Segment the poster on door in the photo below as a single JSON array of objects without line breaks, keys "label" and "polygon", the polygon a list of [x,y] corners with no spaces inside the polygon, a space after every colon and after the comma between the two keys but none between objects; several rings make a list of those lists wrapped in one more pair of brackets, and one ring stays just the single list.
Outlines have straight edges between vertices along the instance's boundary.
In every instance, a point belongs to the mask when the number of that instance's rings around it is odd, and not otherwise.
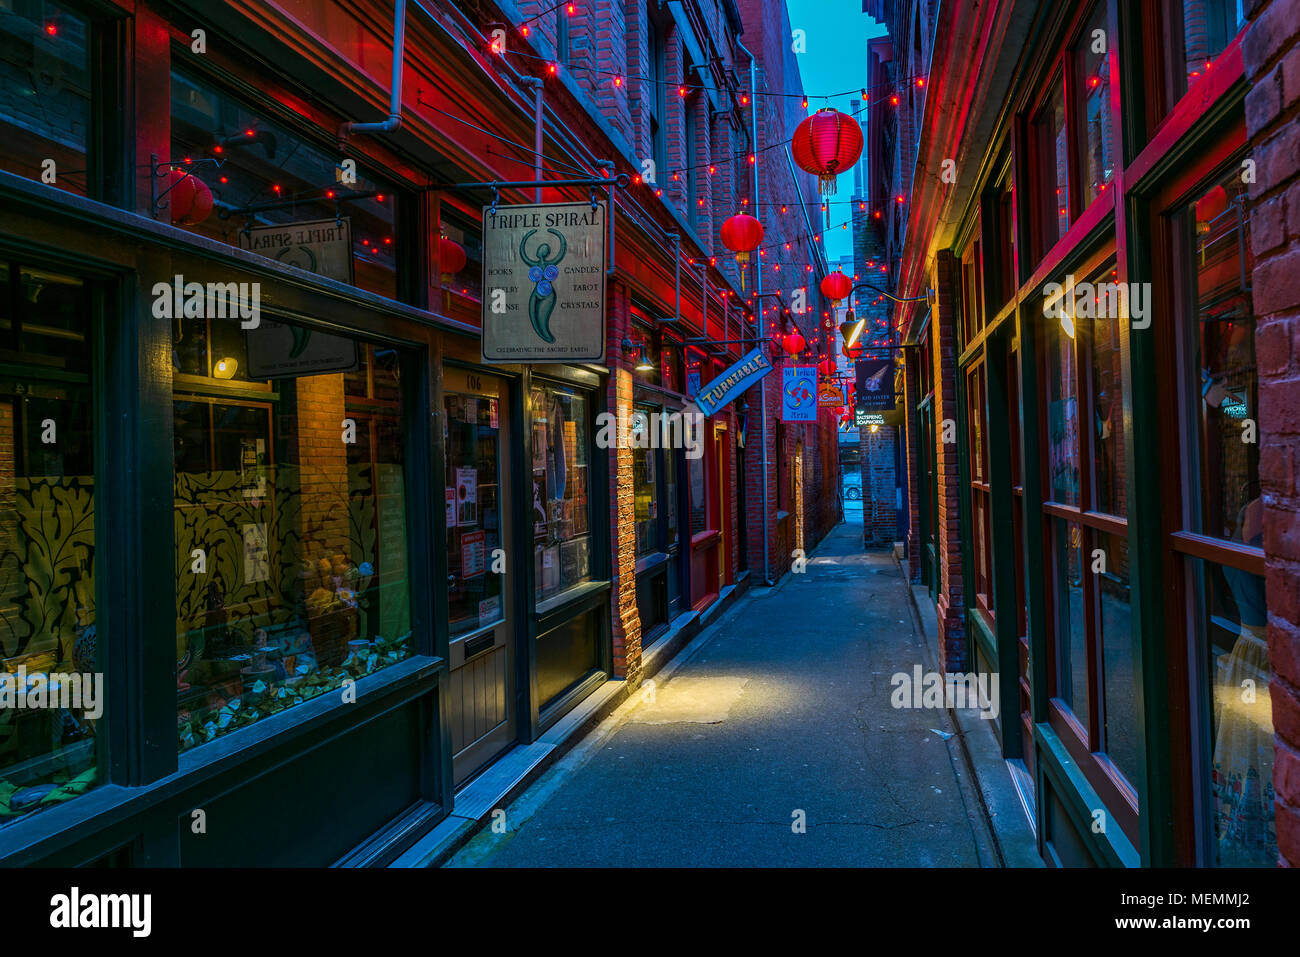
[{"label": "poster on door", "polygon": [[485,532],[481,531],[461,533],[460,545],[462,568],[461,573],[463,578],[469,578],[484,574],[486,567],[486,539]]},{"label": "poster on door", "polygon": [[456,472],[456,487],[458,511],[458,520],[456,524],[463,526],[474,526],[478,524],[477,515],[477,470],[473,467],[457,467]]},{"label": "poster on door", "polygon": [[446,498],[446,527],[452,528],[457,526],[458,501],[456,488],[446,488],[445,492]]}]

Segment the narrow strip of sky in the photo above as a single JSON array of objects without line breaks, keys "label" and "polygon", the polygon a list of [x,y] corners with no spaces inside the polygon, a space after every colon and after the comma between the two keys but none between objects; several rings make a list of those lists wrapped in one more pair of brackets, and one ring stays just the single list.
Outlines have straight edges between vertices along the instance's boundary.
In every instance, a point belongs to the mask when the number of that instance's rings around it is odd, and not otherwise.
[{"label": "narrow strip of sky", "polygon": [[[885,27],[862,11],[862,0],[785,0],[792,32],[802,30],[806,50],[797,57],[803,89],[813,93],[830,90],[848,90],[867,86],[867,44],[871,38],[885,34]],[[834,227],[826,233],[824,241],[829,260],[833,262],[852,253],[851,230],[838,229],[838,223],[851,215],[847,206],[832,206]],[[851,100],[861,94],[856,94],[828,100],[809,99],[809,111],[813,112],[827,105],[849,113]],[[849,199],[853,194],[853,177],[851,172],[840,176],[835,199]]]}]

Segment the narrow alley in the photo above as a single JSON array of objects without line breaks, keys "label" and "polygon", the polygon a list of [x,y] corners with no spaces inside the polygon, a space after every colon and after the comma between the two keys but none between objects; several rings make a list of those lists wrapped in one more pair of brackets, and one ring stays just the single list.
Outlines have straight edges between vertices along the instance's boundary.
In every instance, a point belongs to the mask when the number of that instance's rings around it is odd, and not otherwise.
[{"label": "narrow alley", "polygon": [[[776,588],[753,590],[500,815],[453,858],[448,866],[967,866],[997,866],[1001,861],[946,710],[891,708],[891,675],[933,669],[933,655],[922,640],[900,568],[888,552],[862,552],[860,524],[840,525],[809,558],[805,573],[788,575]],[[1033,838],[1023,817],[1016,823],[1031,856]]]}]

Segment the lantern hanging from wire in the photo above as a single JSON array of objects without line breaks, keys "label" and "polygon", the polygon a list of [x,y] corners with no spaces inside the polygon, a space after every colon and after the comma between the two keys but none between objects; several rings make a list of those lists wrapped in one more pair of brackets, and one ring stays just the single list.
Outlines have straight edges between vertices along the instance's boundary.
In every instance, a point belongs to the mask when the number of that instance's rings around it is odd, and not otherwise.
[{"label": "lantern hanging from wire", "polygon": [[819,177],[820,190],[825,194],[834,194],[838,175],[852,168],[859,158],[863,148],[863,136],[860,124],[853,117],[831,108],[824,108],[805,119],[796,128],[791,144],[792,158],[800,168]]},{"label": "lantern hanging from wire", "polygon": [[747,214],[739,213],[725,220],[721,227],[721,237],[723,244],[736,253],[736,260],[742,267],[740,276],[742,292],[745,290],[743,266],[749,262],[751,252],[758,248],[763,239],[764,228],[759,220]]},{"label": "lantern hanging from wire", "polygon": [[785,351],[792,356],[796,357],[803,351],[807,344],[806,340],[797,328],[782,337],[782,346]]},{"label": "lantern hanging from wire", "polygon": [[824,296],[833,301],[838,301],[848,298],[852,291],[853,285],[852,280],[842,272],[836,271],[827,274],[820,283],[820,288]]}]

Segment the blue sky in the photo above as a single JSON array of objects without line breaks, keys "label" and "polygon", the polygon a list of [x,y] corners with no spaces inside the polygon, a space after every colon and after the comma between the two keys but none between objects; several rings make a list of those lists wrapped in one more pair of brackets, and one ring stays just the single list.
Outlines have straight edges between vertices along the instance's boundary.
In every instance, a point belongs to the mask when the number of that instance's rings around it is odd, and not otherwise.
[{"label": "blue sky", "polygon": [[[852,98],[866,85],[866,53],[868,39],[885,33],[884,27],[862,12],[862,0],[786,0],[792,30],[804,29],[808,50],[798,58],[803,85],[809,96],[809,110],[813,111],[827,105],[848,112]],[[849,231],[835,228],[826,235],[827,253],[832,261],[851,252],[851,240]],[[844,175],[834,199],[846,199],[851,196],[852,178]],[[838,224],[849,217],[849,208],[832,206],[832,222]],[[853,94],[826,101],[817,97],[854,89]]]}]

